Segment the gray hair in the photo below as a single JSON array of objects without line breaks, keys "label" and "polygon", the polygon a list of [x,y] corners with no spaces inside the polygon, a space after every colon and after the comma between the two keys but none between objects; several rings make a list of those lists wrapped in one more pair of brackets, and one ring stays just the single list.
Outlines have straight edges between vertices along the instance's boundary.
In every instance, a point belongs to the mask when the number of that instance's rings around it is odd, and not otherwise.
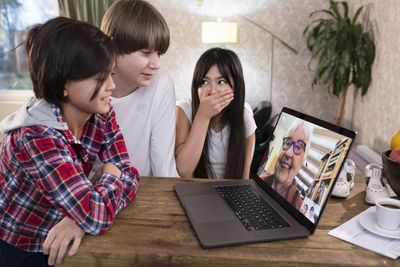
[{"label": "gray hair", "polygon": [[289,127],[286,132],[286,136],[288,136],[293,132],[299,128],[301,128],[303,131],[306,138],[305,142],[306,146],[304,155],[304,159],[306,159],[308,155],[308,152],[310,148],[311,142],[311,137],[313,133],[314,126],[312,124],[302,120],[298,119],[296,119]]}]

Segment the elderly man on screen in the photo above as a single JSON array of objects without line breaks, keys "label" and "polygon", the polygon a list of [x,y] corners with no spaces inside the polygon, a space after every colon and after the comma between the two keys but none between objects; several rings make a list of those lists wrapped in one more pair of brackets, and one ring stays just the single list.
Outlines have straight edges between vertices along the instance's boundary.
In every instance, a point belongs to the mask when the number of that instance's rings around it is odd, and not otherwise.
[{"label": "elderly man on screen", "polygon": [[282,147],[275,165],[274,174],[266,173],[261,174],[260,177],[290,203],[299,210],[302,202],[301,193],[298,189],[296,180],[294,179],[306,158],[310,144],[310,138],[312,134],[312,129],[311,125],[303,121],[297,120],[292,123],[282,141]]}]

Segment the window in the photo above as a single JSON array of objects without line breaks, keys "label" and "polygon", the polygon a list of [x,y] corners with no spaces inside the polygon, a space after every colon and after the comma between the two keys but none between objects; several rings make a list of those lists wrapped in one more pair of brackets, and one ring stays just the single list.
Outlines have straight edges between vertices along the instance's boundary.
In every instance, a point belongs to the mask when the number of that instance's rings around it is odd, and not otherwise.
[{"label": "window", "polygon": [[27,56],[23,46],[13,49],[22,43],[23,35],[27,27],[47,21],[49,19],[59,15],[59,8],[57,0],[0,0],[1,9],[0,28],[0,90],[31,90],[31,84],[28,71],[27,60]]}]

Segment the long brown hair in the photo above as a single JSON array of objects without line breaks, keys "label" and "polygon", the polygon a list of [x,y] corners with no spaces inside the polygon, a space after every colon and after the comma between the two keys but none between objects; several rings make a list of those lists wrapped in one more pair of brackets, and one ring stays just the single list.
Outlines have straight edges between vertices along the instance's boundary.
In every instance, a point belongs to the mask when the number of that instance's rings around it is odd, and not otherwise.
[{"label": "long brown hair", "polygon": [[[220,48],[211,48],[202,54],[195,67],[192,83],[192,117],[193,121],[198,110],[200,103],[198,91],[203,79],[209,70],[213,65],[217,66],[221,74],[234,91],[234,98],[230,104],[222,111],[221,121],[222,125],[229,125],[230,129],[227,156],[227,162],[224,177],[215,177],[218,178],[234,178],[238,179],[242,178],[244,167],[245,157],[246,141],[243,116],[244,110],[245,88],[242,67],[238,56],[231,50]],[[210,166],[208,146],[209,142],[209,129],[205,141],[201,157],[197,166],[194,172],[194,177],[209,177],[214,175]]]}]

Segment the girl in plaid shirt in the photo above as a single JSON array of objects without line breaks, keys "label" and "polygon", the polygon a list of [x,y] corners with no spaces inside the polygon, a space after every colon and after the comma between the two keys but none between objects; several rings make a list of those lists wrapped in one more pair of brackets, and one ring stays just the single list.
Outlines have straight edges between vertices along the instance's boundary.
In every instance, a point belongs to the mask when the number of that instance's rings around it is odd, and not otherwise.
[{"label": "girl in plaid shirt", "polygon": [[[97,28],[89,24],[66,18],[59,17],[32,28],[25,33],[25,45],[29,60],[29,68],[35,97],[31,99],[19,110],[5,119],[0,124],[0,130],[7,134],[1,144],[0,157],[0,265],[13,266],[43,266],[61,263],[70,242],[74,242],[68,254],[75,254],[84,233],[103,234],[109,229],[116,214],[135,197],[139,179],[138,171],[131,165],[121,132],[116,122],[115,114],[110,104],[110,96],[115,88],[111,75],[114,64],[114,52],[111,40]],[[88,176],[97,157],[104,163],[93,179],[89,180]]]}]

